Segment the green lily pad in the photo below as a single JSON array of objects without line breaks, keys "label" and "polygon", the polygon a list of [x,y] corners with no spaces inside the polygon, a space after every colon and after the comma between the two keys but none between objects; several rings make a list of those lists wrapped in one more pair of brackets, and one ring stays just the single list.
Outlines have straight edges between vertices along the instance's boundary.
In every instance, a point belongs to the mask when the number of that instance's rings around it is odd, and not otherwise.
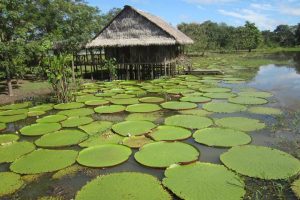
[{"label": "green lily pad", "polygon": [[29,111],[42,111],[46,112],[52,110],[54,105],[52,104],[41,104],[43,105],[39,105],[34,107],[29,108]]},{"label": "green lily pad", "polygon": [[261,146],[247,145],[239,146],[233,147],[228,151],[224,153],[220,156],[221,161],[229,168],[237,172],[237,173],[251,177],[264,179],[268,180],[275,179],[287,179],[299,173],[300,171],[300,161],[289,154],[279,150]]},{"label": "green lily pad", "polygon": [[179,112],[180,114],[189,115],[205,116],[209,115],[210,114],[212,113],[205,110],[199,109],[190,109],[188,110],[180,110]]},{"label": "green lily pad", "polygon": [[139,148],[145,145],[146,144],[153,142],[154,141],[149,138],[148,138],[143,135],[139,136],[135,136],[125,137],[122,142],[122,144],[127,146],[131,148]]},{"label": "green lily pad", "polygon": [[86,101],[85,104],[89,106],[97,106],[109,104],[109,101],[104,99],[100,99],[98,100],[94,100]]},{"label": "green lily pad", "polygon": [[300,179],[298,179],[292,183],[291,188],[294,193],[299,200],[300,198]]},{"label": "green lily pad", "polygon": [[125,106],[119,105],[111,105],[107,106],[103,106],[97,107],[94,109],[96,113],[104,114],[108,114],[117,113],[124,111],[126,108]]},{"label": "green lily pad", "polygon": [[171,164],[182,163],[189,163],[198,160],[200,154],[198,150],[194,147],[188,144],[180,142],[169,142],[159,141],[161,142],[156,142],[144,145],[134,156],[136,160],[136,161],[145,166],[159,168],[165,168],[171,165]]},{"label": "green lily pad", "polygon": [[29,109],[17,109],[15,110],[6,110],[0,111],[0,116],[9,116],[14,115],[27,114],[28,110]]},{"label": "green lily pad", "polygon": [[38,124],[34,124],[23,127],[20,131],[22,135],[31,136],[37,136],[42,135],[59,130],[60,128],[61,130],[61,125],[58,123],[36,123]]},{"label": "green lily pad", "polygon": [[88,138],[88,135],[85,133],[81,131],[77,130],[62,130],[54,132],[53,132],[42,136],[42,137],[35,141],[35,143],[37,146],[46,148],[61,147],[70,146],[78,144]]},{"label": "green lily pad", "polygon": [[80,109],[76,109],[66,110],[60,111],[56,114],[63,115],[65,115],[69,117],[82,116],[87,116],[93,114],[94,114],[94,110],[90,108],[78,108]]},{"label": "green lily pad", "polygon": [[192,164],[183,166],[177,165],[172,166],[166,169],[165,173],[165,177],[163,180],[163,185],[173,192],[177,196],[181,199],[191,199],[198,200],[196,199],[214,200],[218,199],[227,200],[233,200],[242,199],[246,193],[244,189],[245,185],[242,179],[238,176],[221,165],[214,164],[208,163],[197,162]]},{"label": "green lily pad", "polygon": [[280,110],[275,108],[267,107],[252,107],[248,109],[248,112],[256,114],[269,115],[280,115],[284,113]]},{"label": "green lily pad", "polygon": [[116,99],[110,98],[112,99],[109,99],[112,104],[121,105],[126,105],[137,104],[139,103],[138,98],[130,98],[120,99]]},{"label": "green lily pad", "polygon": [[180,101],[186,102],[199,103],[206,103],[211,101],[211,99],[207,97],[197,96],[187,96],[180,98]]},{"label": "green lily pad", "polygon": [[62,127],[66,127],[70,128],[72,127],[76,127],[88,124],[94,121],[93,120],[93,119],[89,117],[70,117],[64,121],[61,122],[62,126]]},{"label": "green lily pad", "polygon": [[47,116],[46,116],[40,119],[37,119],[36,122],[41,123],[55,123],[60,122],[67,119],[67,116],[63,115],[49,115]]},{"label": "green lily pad", "polygon": [[216,119],[215,121],[216,125],[223,127],[228,128],[234,129],[242,131],[253,131],[260,130],[264,128],[265,128],[265,123],[258,121],[260,120],[248,118],[242,117],[224,117],[226,118]]},{"label": "green lily pad", "polygon": [[228,100],[229,102],[238,104],[251,105],[257,105],[269,103],[268,102],[266,99],[254,97],[246,96],[237,96],[239,97],[229,98]]},{"label": "green lily pad", "polygon": [[11,164],[10,169],[12,171],[21,174],[35,174],[47,172],[51,172],[59,170],[65,168],[74,164],[77,156],[77,151],[71,150],[54,150],[42,149],[38,149],[18,159]]},{"label": "green lily pad", "polygon": [[95,96],[100,97],[110,97],[116,95],[116,93],[112,92],[106,92],[104,93],[99,93],[95,94]]},{"label": "green lily pad", "polygon": [[84,103],[84,102],[96,100],[100,100],[102,99],[101,97],[97,97],[92,94],[88,94],[90,95],[86,95],[78,96],[76,98],[76,102]]},{"label": "green lily pad", "polygon": [[24,185],[24,181],[22,180],[20,175],[10,172],[0,172],[0,197],[15,193],[18,190]]},{"label": "green lily pad", "polygon": [[265,92],[249,91],[245,91],[247,92],[242,92],[238,93],[239,96],[250,97],[265,98],[267,98],[273,96],[273,94],[271,93]]},{"label": "green lily pad", "polygon": [[27,108],[32,104],[29,102],[25,102],[23,103],[13,104],[5,105],[0,107],[0,110],[13,110]]},{"label": "green lily pad", "polygon": [[44,111],[39,111],[35,110],[37,111],[30,111],[27,113],[28,117],[33,117],[40,116],[46,114],[46,112]]},{"label": "green lily pad", "polygon": [[[96,199],[115,200],[119,199],[126,200],[138,199],[149,200],[170,200],[172,199],[169,193],[163,188],[158,180],[154,177],[150,175],[134,172],[123,172],[121,173],[115,173],[103,176],[100,176],[90,182],[81,189],[76,195],[75,200],[87,200]],[[139,189],[135,189],[138,185]]]},{"label": "green lily pad", "polygon": [[127,161],[132,152],[130,148],[127,147],[122,145],[110,144],[103,144],[105,145],[101,145],[89,147],[80,151],[77,160],[78,163],[84,166],[93,167],[108,167],[115,166],[124,162]]},{"label": "green lily pad", "polygon": [[90,135],[93,135],[105,132],[106,130],[110,129],[113,123],[108,121],[95,121],[91,123],[86,125],[80,126],[79,127],[80,129],[84,131]]},{"label": "green lily pad", "polygon": [[32,143],[24,141],[25,142],[17,142],[1,146],[0,147],[0,163],[5,163],[12,162],[23,155],[32,152],[35,148],[35,147]]},{"label": "green lily pad", "polygon": [[212,125],[213,125],[213,121],[210,119],[206,117],[197,116],[195,115],[176,115],[168,117],[165,120],[165,124],[168,125],[175,126],[179,126],[184,128],[193,129],[201,129],[206,128]]},{"label": "green lily pad", "polygon": [[174,101],[170,101],[168,102],[162,103],[161,106],[166,109],[175,110],[183,110],[197,108],[197,104],[189,102],[182,102]]},{"label": "green lily pad", "polygon": [[204,93],[203,96],[204,96],[215,99],[226,99],[231,98],[236,96],[236,94],[227,92],[223,93]]},{"label": "green lily pad", "polygon": [[222,102],[209,102],[211,103],[204,104],[203,107],[206,110],[211,112],[222,113],[231,113],[245,111],[247,108],[245,106],[237,104]]},{"label": "green lily pad", "polygon": [[5,123],[1,123],[0,121],[0,131],[7,129],[6,128],[6,124]]},{"label": "green lily pad", "polygon": [[153,122],[157,120],[161,117],[162,117],[162,114],[157,112],[153,112],[155,113],[133,113],[128,115],[125,120],[130,121],[149,121]]},{"label": "green lily pad", "polygon": [[139,101],[143,103],[161,103],[165,101],[165,99],[160,97],[142,97],[144,98],[140,98]]},{"label": "green lily pad", "polygon": [[117,99],[126,99],[135,97],[135,95],[125,94],[119,94],[112,96],[112,98]]},{"label": "green lily pad", "polygon": [[113,125],[112,128],[113,131],[123,136],[127,136],[142,135],[147,133],[151,131],[151,129],[155,128],[157,126],[151,122],[147,121],[125,121]]},{"label": "green lily pad", "polygon": [[161,125],[163,126],[159,126],[155,129],[149,134],[150,137],[157,141],[168,141],[183,140],[189,138],[192,134],[190,130],[184,128],[173,126]]},{"label": "green lily pad", "polygon": [[200,90],[201,92],[212,93],[222,93],[231,92],[231,89],[229,88],[201,88]]},{"label": "green lily pad", "polygon": [[0,123],[10,123],[25,119],[27,118],[27,114],[22,114],[18,115],[4,116],[0,116]]},{"label": "green lily pad", "polygon": [[194,90],[185,88],[177,88],[179,89],[174,88],[172,89],[170,89],[166,91],[167,93],[172,94],[177,94],[186,93],[190,93],[194,92]]},{"label": "green lily pad", "polygon": [[138,113],[144,113],[153,112],[161,110],[161,107],[160,106],[156,104],[143,103],[141,104],[136,104],[127,106],[126,110],[127,112]]},{"label": "green lily pad", "polygon": [[9,143],[17,141],[19,138],[19,136],[14,134],[1,134],[0,137],[0,145],[7,143]]},{"label": "green lily pad", "polygon": [[209,146],[224,147],[230,147],[240,145],[249,144],[251,141],[251,137],[247,134],[241,131],[231,129],[219,128],[205,128],[207,129],[197,130],[193,135],[193,136],[196,142]]},{"label": "green lily pad", "polygon": [[55,109],[60,110],[64,110],[75,109],[84,107],[84,104],[83,103],[75,102],[71,102],[69,103],[62,103],[54,106]]},{"label": "green lily pad", "polygon": [[79,144],[80,147],[88,147],[100,145],[107,144],[117,144],[121,143],[124,137],[121,136],[117,134],[115,134],[110,131],[103,133],[100,135],[95,135],[90,137],[90,138]]}]

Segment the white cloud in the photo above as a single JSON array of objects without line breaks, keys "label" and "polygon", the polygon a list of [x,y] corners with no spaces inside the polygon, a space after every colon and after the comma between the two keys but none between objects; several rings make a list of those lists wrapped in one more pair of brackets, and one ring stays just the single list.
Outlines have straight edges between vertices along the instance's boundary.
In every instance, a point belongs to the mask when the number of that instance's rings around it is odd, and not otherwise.
[{"label": "white cloud", "polygon": [[283,14],[294,16],[300,16],[300,7],[292,7],[284,5],[282,5],[281,7],[280,5],[279,12],[281,12]]},{"label": "white cloud", "polygon": [[214,4],[223,3],[227,3],[236,1],[238,0],[184,0],[184,1],[189,3],[204,4]]},{"label": "white cloud", "polygon": [[250,6],[251,8],[255,9],[268,11],[272,11],[277,10],[270,4],[262,3],[264,4],[256,3],[251,3]]}]

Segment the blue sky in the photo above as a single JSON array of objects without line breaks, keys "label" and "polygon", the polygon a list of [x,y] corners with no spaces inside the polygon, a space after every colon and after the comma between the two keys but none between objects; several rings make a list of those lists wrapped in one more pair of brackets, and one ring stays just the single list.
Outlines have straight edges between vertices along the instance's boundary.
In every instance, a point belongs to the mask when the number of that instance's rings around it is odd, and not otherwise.
[{"label": "blue sky", "polygon": [[158,16],[170,23],[176,25],[182,22],[198,22],[200,23],[204,21],[209,20],[216,22],[223,22],[235,26],[243,25],[246,20],[253,22],[262,30],[273,30],[277,25],[282,24],[296,25],[296,24],[300,23],[300,0],[223,0],[85,0],[91,5],[96,6],[101,10],[105,12],[114,7],[123,8],[124,5],[130,5],[138,9],[146,11]]}]

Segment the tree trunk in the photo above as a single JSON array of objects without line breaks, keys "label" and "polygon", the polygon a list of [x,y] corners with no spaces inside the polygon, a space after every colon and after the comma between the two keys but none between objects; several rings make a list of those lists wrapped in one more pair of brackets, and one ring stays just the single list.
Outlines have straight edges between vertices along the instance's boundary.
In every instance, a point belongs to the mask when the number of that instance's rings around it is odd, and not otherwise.
[{"label": "tree trunk", "polygon": [[249,54],[252,50],[253,49],[248,49]]},{"label": "tree trunk", "polygon": [[8,94],[9,96],[13,96],[13,91],[11,78],[9,68],[7,65],[6,70],[6,76],[7,80]]}]

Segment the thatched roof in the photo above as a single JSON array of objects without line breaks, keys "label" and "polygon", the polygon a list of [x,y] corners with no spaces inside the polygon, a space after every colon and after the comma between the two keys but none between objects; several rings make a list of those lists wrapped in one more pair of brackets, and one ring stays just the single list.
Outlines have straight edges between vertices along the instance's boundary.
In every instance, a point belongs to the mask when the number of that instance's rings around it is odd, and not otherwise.
[{"label": "thatched roof", "polygon": [[86,46],[88,48],[98,47],[129,46],[140,46],[159,45],[192,44],[193,40],[180,31],[164,21],[158,17],[153,15],[133,8],[129,6],[125,6],[123,10],[119,14],[115,16],[109,24],[101,30],[99,34],[90,41]]}]

